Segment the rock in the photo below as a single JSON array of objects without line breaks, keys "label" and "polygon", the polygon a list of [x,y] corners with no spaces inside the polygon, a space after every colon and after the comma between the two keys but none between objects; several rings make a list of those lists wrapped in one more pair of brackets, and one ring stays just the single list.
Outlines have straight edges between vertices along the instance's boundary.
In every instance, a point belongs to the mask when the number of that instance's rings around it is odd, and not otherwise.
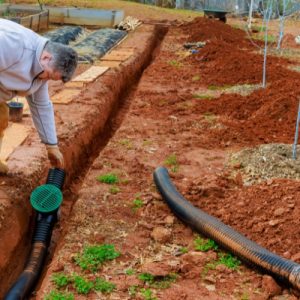
[{"label": "rock", "polygon": [[279,224],[280,222],[280,220],[276,219],[272,220],[270,220],[269,223],[270,226],[275,226]]},{"label": "rock", "polygon": [[267,292],[270,296],[273,296],[281,294],[281,288],[272,277],[268,275],[264,275],[262,279],[262,289]]},{"label": "rock", "polygon": [[198,252],[194,251],[185,254],[181,256],[180,260],[183,265],[189,264],[192,266],[202,265],[206,264],[207,260],[207,255],[202,252]]},{"label": "rock", "polygon": [[162,198],[160,194],[156,192],[152,192],[154,193],[151,193],[152,198],[156,200],[161,200]]},{"label": "rock", "polygon": [[168,265],[163,262],[149,262],[151,263],[147,263],[141,266],[141,272],[144,273],[149,273],[155,276],[166,276],[172,272],[172,270],[171,266]]},{"label": "rock", "polygon": [[291,258],[291,253],[288,251],[287,251],[283,253],[283,257],[289,259]]},{"label": "rock", "polygon": [[212,276],[206,276],[204,280],[206,282],[211,284],[215,284],[216,283],[216,279]]},{"label": "rock", "polygon": [[283,215],[285,213],[285,209],[281,207],[277,209],[274,211],[274,216],[278,217],[279,216]]},{"label": "rock", "polygon": [[164,223],[168,225],[173,225],[175,220],[175,217],[171,215],[169,215],[164,219]]},{"label": "rock", "polygon": [[205,285],[205,288],[209,291],[215,291],[216,290],[216,286],[214,285]]},{"label": "rock", "polygon": [[300,252],[297,253],[291,256],[291,260],[298,262],[300,261]]},{"label": "rock", "polygon": [[151,233],[151,237],[156,241],[161,243],[165,243],[169,241],[171,237],[171,231],[166,228],[162,227],[155,227]]}]

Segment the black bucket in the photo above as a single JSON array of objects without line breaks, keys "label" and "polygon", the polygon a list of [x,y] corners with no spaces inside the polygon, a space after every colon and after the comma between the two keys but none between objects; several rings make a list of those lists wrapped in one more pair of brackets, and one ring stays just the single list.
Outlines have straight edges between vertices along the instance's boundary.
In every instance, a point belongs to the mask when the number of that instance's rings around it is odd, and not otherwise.
[{"label": "black bucket", "polygon": [[19,102],[18,102],[13,101],[8,103],[9,109],[9,120],[13,122],[20,122],[22,121],[23,111],[24,104]]}]

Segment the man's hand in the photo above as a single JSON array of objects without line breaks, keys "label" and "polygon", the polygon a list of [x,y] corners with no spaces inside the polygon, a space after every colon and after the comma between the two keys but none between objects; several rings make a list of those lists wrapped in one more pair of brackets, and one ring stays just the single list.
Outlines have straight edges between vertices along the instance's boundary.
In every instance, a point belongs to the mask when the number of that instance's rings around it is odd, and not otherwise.
[{"label": "man's hand", "polygon": [[52,167],[63,168],[64,168],[64,158],[57,145],[47,145],[46,143],[46,147],[48,154],[48,158],[50,162]]}]

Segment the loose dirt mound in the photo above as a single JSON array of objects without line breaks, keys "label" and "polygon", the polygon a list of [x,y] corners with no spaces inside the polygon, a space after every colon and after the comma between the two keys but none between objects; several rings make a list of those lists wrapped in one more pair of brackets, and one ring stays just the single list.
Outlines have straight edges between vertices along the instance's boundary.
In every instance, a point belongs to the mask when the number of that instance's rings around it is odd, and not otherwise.
[{"label": "loose dirt mound", "polygon": [[[241,168],[241,172],[244,174],[243,179],[244,184],[247,185],[264,181],[274,178],[300,179],[300,159],[293,159],[292,154],[292,149],[291,145],[279,144],[270,144],[266,145],[262,145],[256,148],[252,148],[243,150],[242,151],[231,156],[230,161],[237,168]],[[298,155],[299,153],[300,147],[298,147]]]}]

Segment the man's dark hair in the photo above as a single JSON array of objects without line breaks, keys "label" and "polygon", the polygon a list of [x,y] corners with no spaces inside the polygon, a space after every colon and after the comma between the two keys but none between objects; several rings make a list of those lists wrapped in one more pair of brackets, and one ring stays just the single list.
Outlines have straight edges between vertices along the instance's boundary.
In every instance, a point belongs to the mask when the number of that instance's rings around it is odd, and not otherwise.
[{"label": "man's dark hair", "polygon": [[53,58],[50,64],[53,69],[61,73],[63,82],[68,82],[72,77],[75,70],[77,66],[78,56],[75,50],[68,46],[59,43],[48,41],[44,49],[45,50],[51,54]]}]

